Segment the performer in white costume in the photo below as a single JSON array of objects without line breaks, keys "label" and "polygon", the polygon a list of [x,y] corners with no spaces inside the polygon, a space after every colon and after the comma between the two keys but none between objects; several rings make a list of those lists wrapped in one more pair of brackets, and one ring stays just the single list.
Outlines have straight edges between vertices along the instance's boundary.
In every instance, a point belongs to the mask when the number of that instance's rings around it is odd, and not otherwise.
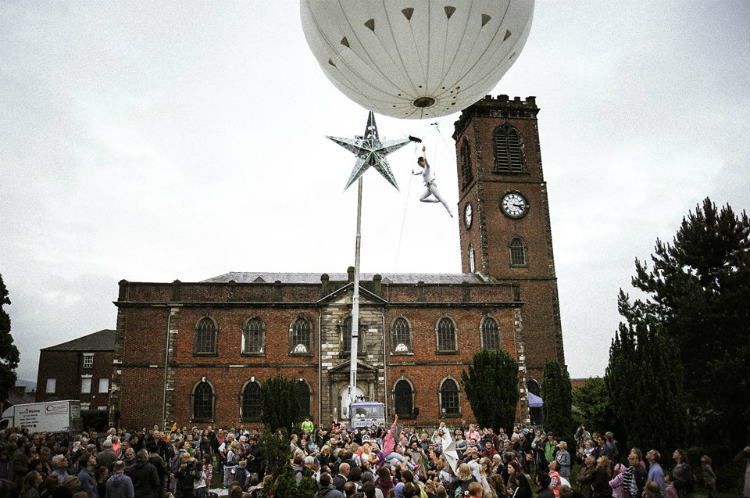
[{"label": "performer in white costume", "polygon": [[441,196],[437,188],[436,182],[430,166],[426,159],[426,148],[424,145],[422,149],[425,155],[418,158],[417,163],[422,169],[422,171],[412,172],[415,175],[422,175],[424,184],[426,189],[420,200],[421,202],[442,203],[445,208],[451,217],[453,217],[453,213],[445,200]]}]

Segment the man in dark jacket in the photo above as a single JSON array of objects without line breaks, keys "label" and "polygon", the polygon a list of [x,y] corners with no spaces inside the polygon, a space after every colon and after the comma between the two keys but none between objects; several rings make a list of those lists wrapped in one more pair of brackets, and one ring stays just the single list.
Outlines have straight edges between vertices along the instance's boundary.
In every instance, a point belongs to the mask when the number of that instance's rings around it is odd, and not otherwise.
[{"label": "man in dark jacket", "polygon": [[149,462],[149,455],[147,450],[143,449],[138,451],[135,464],[130,468],[129,475],[133,482],[135,498],[159,498],[160,494],[161,482],[156,468],[153,464]]},{"label": "man in dark jacket", "polygon": [[132,480],[124,474],[125,466],[124,461],[118,460],[113,465],[113,473],[106,482],[106,498],[134,498],[134,494]]},{"label": "man in dark jacket", "polygon": [[200,471],[192,461],[189,453],[182,453],[180,456],[180,463],[175,476],[177,481],[176,486],[176,498],[192,498],[193,496],[194,483],[198,474]]},{"label": "man in dark jacket", "polygon": [[320,485],[320,491],[319,496],[322,498],[345,498],[343,493],[335,488],[332,484],[331,476],[327,473],[321,474],[319,483]]},{"label": "man in dark jacket", "polygon": [[80,461],[81,465],[81,469],[78,474],[78,478],[81,484],[81,491],[85,491],[89,498],[99,498],[97,486],[97,481],[95,477],[96,463],[96,458],[93,456],[86,453]]},{"label": "man in dark jacket", "polygon": [[539,487],[536,497],[539,498],[554,498],[554,493],[550,487],[551,480],[548,474],[542,471],[539,471],[536,476],[536,482]]}]

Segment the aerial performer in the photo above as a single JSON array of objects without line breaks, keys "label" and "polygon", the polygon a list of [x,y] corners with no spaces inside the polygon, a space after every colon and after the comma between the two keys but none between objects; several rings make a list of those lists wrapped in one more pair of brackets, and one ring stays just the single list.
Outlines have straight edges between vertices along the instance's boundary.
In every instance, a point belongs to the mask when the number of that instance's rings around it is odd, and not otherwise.
[{"label": "aerial performer", "polygon": [[423,145],[422,150],[425,155],[418,158],[417,163],[423,170],[415,172],[413,170],[411,174],[418,175],[422,175],[424,184],[426,189],[424,193],[420,198],[421,202],[435,203],[439,202],[443,204],[449,215],[453,218],[453,213],[445,200],[441,196],[437,187],[435,178],[430,166],[426,158],[426,147]]}]

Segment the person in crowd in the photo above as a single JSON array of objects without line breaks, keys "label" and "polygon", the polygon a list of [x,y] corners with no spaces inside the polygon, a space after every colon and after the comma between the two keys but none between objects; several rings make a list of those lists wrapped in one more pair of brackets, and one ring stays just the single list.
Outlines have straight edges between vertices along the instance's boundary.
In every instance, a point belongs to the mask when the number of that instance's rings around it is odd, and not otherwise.
[{"label": "person in crowd", "polygon": [[580,491],[583,498],[592,498],[593,494],[593,490],[592,486],[595,476],[596,469],[595,464],[595,458],[590,454],[584,458],[584,467],[578,470],[577,483],[580,488]]},{"label": "person in crowd", "polygon": [[551,483],[550,476],[542,471],[541,471],[536,474],[536,483],[538,487],[538,491],[536,495],[537,498],[553,498],[557,496],[550,487]]},{"label": "person in crowd", "polygon": [[40,473],[32,470],[25,475],[22,481],[22,486],[19,494],[20,498],[40,498],[39,488],[43,481]]},{"label": "person in crowd", "polygon": [[716,498],[716,476],[711,466],[711,458],[707,455],[703,455],[701,458],[701,469],[703,476],[704,482],[706,486],[708,493],[708,498]]},{"label": "person in crowd", "polygon": [[653,481],[647,481],[644,487],[644,490],[642,496],[644,498],[663,498],[659,484]]},{"label": "person in crowd", "polygon": [[613,474],[614,476],[609,482],[609,484],[613,498],[625,498],[624,494],[623,483],[624,476],[626,467],[622,464],[619,463],[615,465]]},{"label": "person in crowd", "polygon": [[647,451],[646,458],[649,464],[648,468],[647,481],[651,481],[655,482],[659,485],[662,495],[664,495],[666,491],[665,479],[664,472],[660,464],[661,455],[657,450],[654,449]]},{"label": "person in crowd", "polygon": [[96,477],[96,458],[89,454],[87,452],[81,460],[85,459],[85,462],[82,462],[81,468],[77,476],[81,484],[81,488],[86,494],[88,498],[99,498]]},{"label": "person in crowd", "polygon": [[628,466],[625,471],[625,474],[623,478],[623,489],[625,498],[640,498],[646,481],[646,471],[640,466],[637,453],[631,452],[628,456]]},{"label": "person in crowd", "polygon": [[680,498],[688,498],[692,496],[694,488],[694,478],[692,469],[687,460],[686,454],[684,450],[678,448],[673,453],[673,459],[676,463],[671,472],[671,476],[672,480]]},{"label": "person in crowd", "polygon": [[118,460],[113,463],[112,468],[113,474],[108,478],[106,486],[106,498],[134,498],[134,490],[132,480],[125,473],[125,462]]},{"label": "person in crowd", "polygon": [[326,473],[322,473],[319,482],[320,490],[319,494],[321,498],[345,498],[343,491],[336,489],[332,482],[330,474]]},{"label": "person in crowd", "polygon": [[161,481],[157,470],[153,463],[150,462],[148,450],[142,449],[137,452],[135,463],[128,469],[126,466],[126,473],[131,478],[134,489],[135,498],[160,498]]},{"label": "person in crowd", "polygon": [[567,478],[570,476],[571,468],[571,457],[568,451],[568,446],[566,441],[560,441],[558,444],[558,450],[555,459],[559,466],[559,470],[558,471],[560,476]]},{"label": "person in crowd", "polygon": [[609,482],[611,478],[611,469],[609,459],[605,456],[601,456],[597,459],[596,468],[592,485],[592,498],[610,498],[612,495],[612,491]]}]

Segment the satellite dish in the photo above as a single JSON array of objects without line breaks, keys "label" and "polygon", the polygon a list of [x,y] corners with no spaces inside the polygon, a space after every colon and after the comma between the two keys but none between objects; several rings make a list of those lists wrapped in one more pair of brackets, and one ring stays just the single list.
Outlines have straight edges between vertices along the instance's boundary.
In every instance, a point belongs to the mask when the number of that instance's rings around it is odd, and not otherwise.
[{"label": "satellite dish", "polygon": [[482,98],[494,87],[520,54],[530,31],[534,4],[534,0],[385,0],[378,2],[367,0],[300,0],[302,24],[308,44],[325,74],[342,93],[369,110],[399,118],[431,118],[457,112]]}]

